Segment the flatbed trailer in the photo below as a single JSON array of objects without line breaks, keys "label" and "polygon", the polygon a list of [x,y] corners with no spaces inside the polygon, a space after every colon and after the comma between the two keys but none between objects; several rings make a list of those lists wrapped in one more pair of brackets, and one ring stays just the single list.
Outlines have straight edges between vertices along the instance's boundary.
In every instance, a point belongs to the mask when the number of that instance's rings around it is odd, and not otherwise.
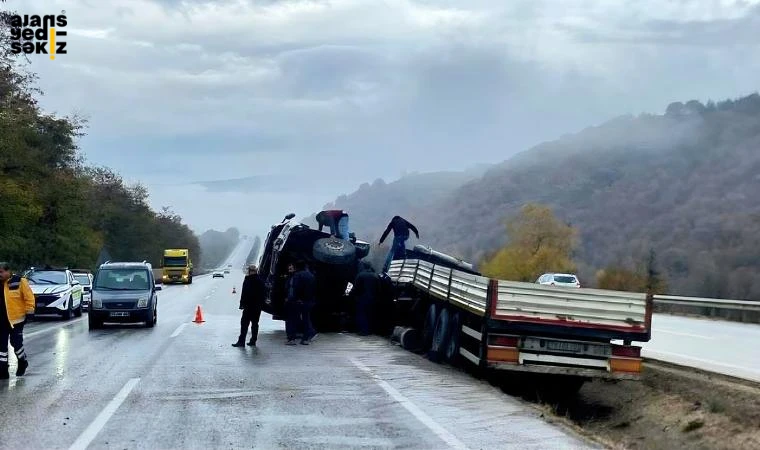
[{"label": "flatbed trailer", "polygon": [[454,363],[465,362],[480,367],[513,372],[549,375],[557,381],[575,381],[578,388],[586,380],[596,378],[619,379],[639,379],[641,370],[640,347],[631,345],[633,341],[646,342],[651,338],[652,294],[581,288],[567,288],[492,279],[419,259],[393,260],[388,273],[394,289],[394,324],[420,330],[417,349],[428,354],[430,359]]}]

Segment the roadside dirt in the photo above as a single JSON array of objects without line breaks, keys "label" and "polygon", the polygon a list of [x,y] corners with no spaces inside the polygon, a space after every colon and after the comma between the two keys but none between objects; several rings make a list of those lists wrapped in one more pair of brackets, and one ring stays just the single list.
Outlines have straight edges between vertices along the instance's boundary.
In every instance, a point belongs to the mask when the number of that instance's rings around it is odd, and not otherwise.
[{"label": "roadside dirt", "polygon": [[689,368],[651,361],[646,364],[641,381],[604,381],[586,382],[574,399],[549,401],[541,399],[542,395],[534,389],[517,387],[523,383],[502,379],[492,381],[511,395],[517,395],[534,404],[546,414],[547,419],[563,423],[611,448],[664,450],[697,449],[760,449],[760,385]]}]

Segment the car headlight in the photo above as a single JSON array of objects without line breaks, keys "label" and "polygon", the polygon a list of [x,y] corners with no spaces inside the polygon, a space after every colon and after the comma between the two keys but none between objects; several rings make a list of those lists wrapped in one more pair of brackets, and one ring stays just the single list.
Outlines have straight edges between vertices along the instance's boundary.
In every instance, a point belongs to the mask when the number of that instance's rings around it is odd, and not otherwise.
[{"label": "car headlight", "polygon": [[94,297],[91,299],[92,303],[92,307],[96,309],[98,309],[102,308],[102,300],[98,298]]},{"label": "car headlight", "polygon": [[139,308],[145,308],[147,307],[148,299],[147,297],[143,297],[138,299],[137,306]]}]

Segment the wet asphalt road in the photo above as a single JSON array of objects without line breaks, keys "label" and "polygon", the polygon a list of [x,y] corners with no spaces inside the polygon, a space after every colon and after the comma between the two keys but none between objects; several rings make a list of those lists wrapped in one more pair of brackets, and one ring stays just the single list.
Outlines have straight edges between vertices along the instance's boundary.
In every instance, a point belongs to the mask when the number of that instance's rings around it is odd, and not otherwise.
[{"label": "wet asphalt road", "polygon": [[[521,449],[589,448],[588,444],[563,429],[542,421],[538,412],[485,383],[454,369],[437,365],[389,344],[385,339],[374,337],[362,338],[348,334],[320,334],[311,346],[284,346],[283,323],[262,315],[258,349],[230,347],[238,333],[238,295],[230,293],[234,285],[239,290],[243,275],[240,269],[249,248],[245,241],[231,257],[232,273],[222,280],[199,276],[191,286],[168,286],[160,293],[158,325],[152,330],[134,326],[117,326],[90,332],[85,318],[70,321],[50,320],[31,323],[27,331],[26,347],[32,363],[26,377],[0,382],[0,448],[55,449],[80,448],[138,449],[336,448]],[[191,322],[196,304],[202,305],[206,322],[200,325]]]},{"label": "wet asphalt road", "polygon": [[705,318],[681,317],[655,313],[652,322],[652,338],[650,342],[643,344],[642,356],[719,373],[760,382],[760,346],[746,344],[760,342],[760,324],[739,323]]}]

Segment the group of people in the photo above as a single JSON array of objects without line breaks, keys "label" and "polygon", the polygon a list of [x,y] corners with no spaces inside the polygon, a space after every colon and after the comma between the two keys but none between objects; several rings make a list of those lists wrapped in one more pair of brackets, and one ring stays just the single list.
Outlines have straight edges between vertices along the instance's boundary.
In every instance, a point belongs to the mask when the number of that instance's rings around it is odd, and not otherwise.
[{"label": "group of people", "polygon": [[[305,262],[299,261],[288,266],[288,277],[286,281],[287,296],[285,305],[287,345],[296,345],[299,337],[301,345],[309,345],[317,335],[311,320],[311,313],[315,304],[315,277],[307,268]],[[248,273],[244,280],[241,291],[239,309],[242,310],[240,334],[236,343],[232,344],[233,347],[244,347],[249,327],[251,331],[251,337],[248,343],[249,346],[256,346],[259,327],[259,321],[266,297],[266,290],[264,281],[258,273],[257,267],[252,265],[248,269]]]},{"label": "group of people", "polygon": [[[287,345],[296,345],[299,337],[301,345],[309,345],[317,334],[312,324],[311,315],[316,303],[315,286],[315,277],[308,269],[304,260],[289,264],[286,282],[286,299],[285,304]],[[250,266],[242,286],[239,309],[242,310],[240,335],[233,347],[244,347],[249,327],[252,334],[248,346],[256,346],[259,326],[258,324],[266,296],[266,289],[263,279],[259,276],[257,266]],[[372,307],[380,289],[380,279],[369,264],[363,263],[354,282],[351,294],[356,301],[356,323],[358,335],[368,335],[371,330]],[[413,224],[399,216],[394,216],[386,228],[379,241],[381,245],[392,230],[394,234],[393,241],[382,271],[387,272],[393,259],[405,257],[406,243],[412,231],[419,240],[419,232]],[[349,239],[348,216],[343,210],[323,211],[316,216],[320,231],[325,226],[329,227],[332,235],[342,239]]]}]

